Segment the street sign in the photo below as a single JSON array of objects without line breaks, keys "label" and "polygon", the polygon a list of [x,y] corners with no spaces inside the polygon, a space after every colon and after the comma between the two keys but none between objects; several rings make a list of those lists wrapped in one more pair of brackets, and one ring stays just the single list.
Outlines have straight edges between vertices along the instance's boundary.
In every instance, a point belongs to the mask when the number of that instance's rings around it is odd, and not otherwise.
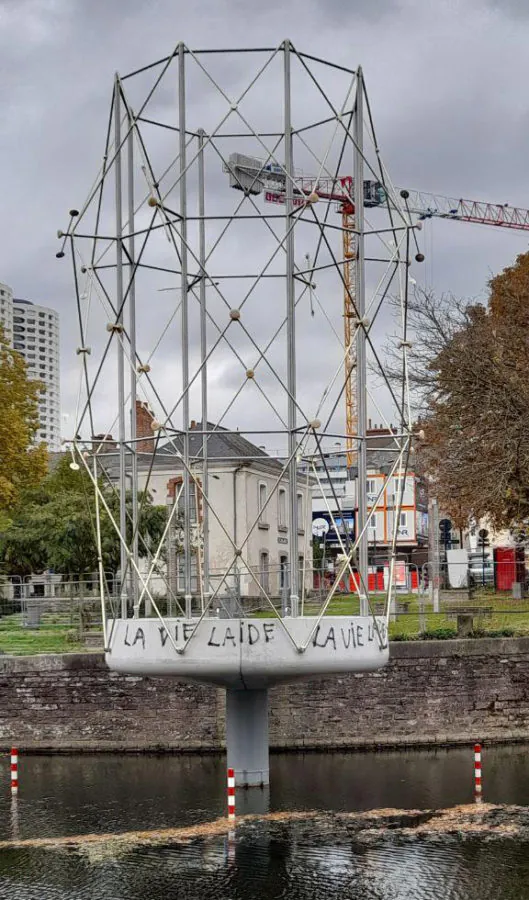
[{"label": "street sign", "polygon": [[480,529],[478,533],[478,545],[481,547],[485,547],[490,545],[490,541],[488,540],[489,532],[487,529]]},{"label": "street sign", "polygon": [[315,518],[312,523],[312,532],[313,536],[321,538],[328,533],[330,527],[329,523],[326,519],[322,518]]}]

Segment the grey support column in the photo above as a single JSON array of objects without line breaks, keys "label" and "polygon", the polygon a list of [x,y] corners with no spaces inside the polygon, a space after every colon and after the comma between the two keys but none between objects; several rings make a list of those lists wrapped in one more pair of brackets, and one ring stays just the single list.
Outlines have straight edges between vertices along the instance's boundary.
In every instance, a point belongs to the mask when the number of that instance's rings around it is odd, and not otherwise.
[{"label": "grey support column", "polygon": [[185,90],[185,46],[180,42],[178,50],[179,141],[179,168],[180,224],[181,310],[182,388],[183,392],[182,408],[183,413],[183,490],[184,512],[186,523],[184,530],[184,580],[185,612],[186,618],[192,618],[191,566],[191,555],[190,534],[191,530],[190,511],[190,488],[189,465],[190,461],[189,442],[190,417],[189,412],[189,337],[188,314],[188,285],[187,216],[186,137]]},{"label": "grey support column", "polygon": [[199,225],[199,248],[200,280],[199,288],[200,310],[201,382],[201,415],[203,436],[202,437],[202,521],[203,549],[203,591],[205,604],[210,593],[209,556],[209,523],[208,454],[208,435],[206,434],[208,417],[207,353],[206,281],[205,263],[206,255],[205,222],[205,184],[204,161],[204,131],[199,128],[198,135],[198,203]]},{"label": "grey support column", "polygon": [[[367,505],[367,401],[366,380],[367,376],[366,361],[366,325],[361,321],[357,331],[356,345],[357,353],[356,380],[358,427],[358,446],[357,459],[358,467],[357,514],[356,531],[357,535],[364,531],[358,543],[358,568],[360,579],[360,615],[368,615],[368,606],[366,594],[368,590],[368,552]],[[357,233],[356,284],[356,303],[359,320],[365,320],[365,261],[364,238],[364,195],[363,191],[364,175],[363,142],[363,74],[360,66],[357,71],[356,100],[354,119],[354,189],[355,225]]]},{"label": "grey support column", "polygon": [[290,43],[287,39],[284,43],[284,125],[286,188],[285,199],[285,213],[286,287],[287,353],[288,425],[288,453],[290,460],[288,468],[289,498],[289,570],[290,592],[290,614],[297,617],[299,610],[298,542],[297,465],[296,452],[297,446],[296,371],[295,289],[295,275],[293,217],[293,179],[294,175],[293,154],[293,137],[291,115],[291,70]]},{"label": "grey support column", "polygon": [[226,728],[227,766],[235,770],[236,787],[256,787],[269,784],[269,745],[268,722],[268,693],[267,689],[257,690],[237,690],[229,688],[226,691]]},{"label": "grey support column", "polygon": [[[124,298],[123,281],[123,252],[122,181],[121,136],[121,99],[119,78],[116,74],[115,81],[114,112],[115,164],[115,207],[116,229],[116,304],[118,312],[117,325],[119,329],[115,334],[117,345],[118,428],[119,442],[119,526],[124,543],[126,539],[126,459],[125,390],[123,333],[123,302]],[[121,614],[124,619],[128,613],[127,590],[125,574],[128,566],[128,557],[125,544],[120,542],[121,593]]]},{"label": "grey support column", "polygon": [[[130,576],[131,596],[135,616],[140,613],[137,606],[139,598],[137,568],[139,560],[138,503],[138,465],[136,440],[137,434],[136,411],[137,388],[136,351],[136,308],[135,285],[135,249],[134,226],[135,217],[134,202],[134,135],[132,117],[132,113],[128,119],[129,131],[127,140],[128,222],[128,247],[130,280],[128,290],[129,317],[130,357],[130,427],[131,467],[132,543],[131,552],[135,566],[130,566]],[[146,599],[146,615],[150,614],[150,600]]]}]

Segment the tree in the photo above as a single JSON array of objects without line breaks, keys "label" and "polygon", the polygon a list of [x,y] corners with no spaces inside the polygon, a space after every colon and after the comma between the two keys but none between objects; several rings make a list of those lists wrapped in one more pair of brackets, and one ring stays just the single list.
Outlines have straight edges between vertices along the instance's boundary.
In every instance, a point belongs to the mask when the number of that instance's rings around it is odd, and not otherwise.
[{"label": "tree", "polygon": [[488,305],[439,302],[430,296],[416,299],[410,309],[410,325],[416,336],[412,360],[419,363],[412,376],[417,396],[417,407],[423,411],[424,440],[419,459],[433,481],[435,493],[441,506],[459,526],[465,525],[470,517],[487,517],[495,527],[517,528],[529,518],[529,380],[527,376],[529,341],[529,253],[517,257],[516,263],[491,279]]},{"label": "tree", "polygon": [[43,387],[41,383],[28,378],[26,364],[22,356],[8,346],[3,328],[0,325],[0,513],[3,520],[13,507],[20,493],[25,487],[36,484],[45,476],[47,468],[47,454],[46,445],[42,443],[36,447],[33,442],[39,426],[38,405],[38,397]]},{"label": "tree", "polygon": [[[0,552],[5,571],[14,574],[25,575],[50,569],[66,575],[82,575],[97,571],[98,560],[95,524],[96,509],[93,484],[85,468],[73,471],[70,467],[70,457],[65,455],[54,470],[37,487],[24,491],[0,542]],[[139,502],[142,508],[139,526],[139,556],[148,556],[149,546],[161,539],[166,519],[166,507],[154,506],[150,495],[140,493]],[[120,540],[102,503],[100,507],[103,566],[106,572],[116,573],[120,563]],[[116,519],[118,507],[117,496],[111,486],[100,484],[107,505]],[[133,537],[129,514],[128,541]],[[131,498],[126,497],[130,514]]]}]

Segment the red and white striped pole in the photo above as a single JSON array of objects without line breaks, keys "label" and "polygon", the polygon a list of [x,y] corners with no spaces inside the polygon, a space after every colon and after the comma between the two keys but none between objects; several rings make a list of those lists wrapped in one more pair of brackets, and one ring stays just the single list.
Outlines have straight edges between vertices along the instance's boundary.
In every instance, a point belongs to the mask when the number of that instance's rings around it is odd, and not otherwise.
[{"label": "red and white striped pole", "polygon": [[233,768],[228,768],[227,775],[227,784],[228,806],[228,820],[235,820],[235,774]]},{"label": "red and white striped pole", "polygon": [[11,748],[11,795],[18,795],[18,752],[16,748]]},{"label": "red and white striped pole", "polygon": [[482,776],[481,747],[480,743],[476,743],[474,747],[474,796],[475,802],[482,802]]}]

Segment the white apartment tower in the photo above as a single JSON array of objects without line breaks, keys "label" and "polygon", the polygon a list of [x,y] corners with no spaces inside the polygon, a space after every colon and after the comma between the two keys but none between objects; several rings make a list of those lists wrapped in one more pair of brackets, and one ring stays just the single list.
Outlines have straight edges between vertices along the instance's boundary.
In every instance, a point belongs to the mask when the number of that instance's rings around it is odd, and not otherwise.
[{"label": "white apartment tower", "polygon": [[36,441],[45,441],[51,451],[60,450],[60,392],[59,325],[58,313],[52,309],[35,304],[28,300],[13,298],[12,331],[13,347],[21,353],[27,364],[29,377],[40,381],[46,386],[39,399],[40,428],[36,436]]},{"label": "white apartment tower", "polygon": [[9,343],[12,343],[13,329],[13,290],[7,285],[0,282],[0,325],[4,328],[5,335]]}]

